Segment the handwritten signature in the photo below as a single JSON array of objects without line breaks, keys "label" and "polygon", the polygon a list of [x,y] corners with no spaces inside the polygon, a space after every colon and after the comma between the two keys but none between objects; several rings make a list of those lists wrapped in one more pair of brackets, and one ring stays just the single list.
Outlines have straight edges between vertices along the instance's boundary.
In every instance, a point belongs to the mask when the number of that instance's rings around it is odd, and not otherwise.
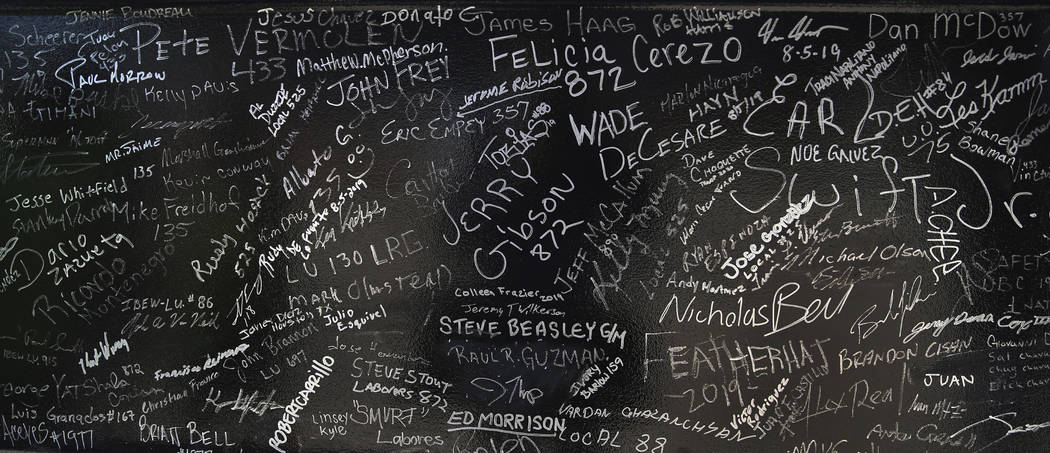
[{"label": "handwritten signature", "polygon": [[966,426],[950,436],[950,439],[960,435],[967,431],[978,427],[988,423],[997,422],[1007,429],[1005,432],[997,438],[979,448],[975,449],[974,452],[979,452],[993,445],[1014,434],[1039,431],[1045,428],[1050,428],[1050,421],[1034,424],[1026,424],[1019,426],[1015,426],[1004,419],[1017,416],[1017,412],[1009,412],[996,415],[991,415],[984,419]]},{"label": "handwritten signature", "polygon": [[260,417],[264,415],[267,410],[284,409],[284,405],[273,402],[273,397],[277,390],[272,390],[265,400],[256,401],[259,396],[259,390],[254,391],[250,394],[246,394],[243,389],[238,389],[238,394],[235,399],[223,402],[218,401],[222,392],[213,387],[209,389],[209,394],[206,400],[202,412],[210,405],[214,406],[214,412],[217,413],[224,408],[230,406],[230,410],[236,411],[240,411],[240,416],[238,423],[242,422],[245,416],[250,412]]}]

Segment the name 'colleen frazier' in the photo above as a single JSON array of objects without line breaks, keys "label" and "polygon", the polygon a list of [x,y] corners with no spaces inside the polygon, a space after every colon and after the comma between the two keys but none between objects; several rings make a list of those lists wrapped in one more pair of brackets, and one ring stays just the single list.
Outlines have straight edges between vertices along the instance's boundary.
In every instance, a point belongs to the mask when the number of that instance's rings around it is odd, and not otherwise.
[{"label": "name 'colleen frazier'", "polygon": [[304,388],[285,408],[284,414],[277,424],[277,428],[268,442],[273,449],[281,453],[287,453],[280,447],[288,441],[287,437],[291,432],[292,426],[296,423],[299,416],[298,412],[306,407],[310,399],[310,395],[316,391],[322,379],[330,375],[335,361],[331,356],[325,356],[319,361],[313,359],[311,367],[314,371],[308,377],[304,384]]}]

